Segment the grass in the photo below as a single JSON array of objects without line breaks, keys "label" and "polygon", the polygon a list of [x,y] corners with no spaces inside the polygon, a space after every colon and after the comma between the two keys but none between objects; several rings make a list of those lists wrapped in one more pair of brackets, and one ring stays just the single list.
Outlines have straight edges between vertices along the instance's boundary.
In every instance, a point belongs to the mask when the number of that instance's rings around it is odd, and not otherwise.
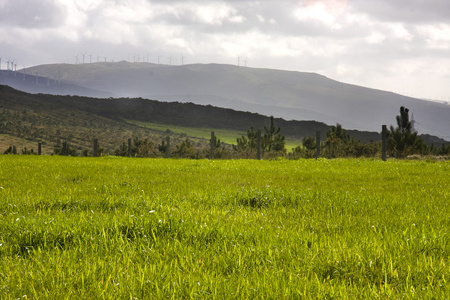
[{"label": "grass", "polygon": [[449,204],[450,162],[357,160],[328,160],[270,161],[232,160],[226,161],[116,158],[78,158],[39,156],[3,156],[0,160],[0,299],[32,298],[97,299],[257,298],[261,299],[330,298],[410,298],[439,299],[449,294],[450,214]]},{"label": "grass", "polygon": [[[181,134],[185,134],[189,137],[193,137],[205,139],[210,140],[211,136],[211,131],[215,131],[215,136],[223,142],[231,145],[232,144],[236,145],[236,139],[244,135],[245,137],[247,132],[241,131],[223,129],[201,128],[186,127],[173,125],[169,125],[154,123],[145,122],[133,120],[126,120],[127,123],[133,124],[137,126],[154,130],[164,131],[169,130],[174,133]],[[301,140],[295,140],[290,138],[286,138],[286,143],[285,147],[287,152],[291,152],[293,148],[302,145]]]}]

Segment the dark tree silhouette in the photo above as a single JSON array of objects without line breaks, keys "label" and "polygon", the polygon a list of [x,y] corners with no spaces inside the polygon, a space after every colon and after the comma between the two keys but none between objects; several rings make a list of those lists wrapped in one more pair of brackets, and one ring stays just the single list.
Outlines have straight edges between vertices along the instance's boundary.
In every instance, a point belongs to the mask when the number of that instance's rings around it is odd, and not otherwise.
[{"label": "dark tree silhouette", "polygon": [[264,127],[265,133],[263,139],[263,143],[262,147],[264,150],[271,151],[284,151],[285,149],[285,138],[284,136],[280,134],[281,129],[280,127],[276,128],[274,124],[274,118],[272,115],[270,118],[270,126],[268,129],[265,125]]},{"label": "dark tree silhouette", "polygon": [[412,124],[409,118],[409,109],[402,106],[400,108],[400,115],[396,116],[397,127],[395,128],[391,125],[388,131],[388,150],[392,156],[399,158],[404,157],[408,155],[415,154],[422,154],[427,150],[427,146],[421,137],[416,132],[412,130]]},{"label": "dark tree silhouette", "polygon": [[250,150],[250,151],[257,148],[257,138],[258,134],[256,130],[255,132],[253,127],[250,127],[247,131],[247,138],[246,136],[242,136],[239,138],[237,138],[237,145],[233,146],[235,150],[240,151]]}]

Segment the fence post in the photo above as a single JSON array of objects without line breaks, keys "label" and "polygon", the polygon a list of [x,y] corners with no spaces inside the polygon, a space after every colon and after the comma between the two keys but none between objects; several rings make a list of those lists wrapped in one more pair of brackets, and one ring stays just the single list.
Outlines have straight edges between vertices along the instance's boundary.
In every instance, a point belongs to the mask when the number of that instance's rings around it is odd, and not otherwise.
[{"label": "fence post", "polygon": [[170,158],[170,137],[167,137],[166,139],[167,145],[166,154],[166,158]]},{"label": "fence post", "polygon": [[131,149],[132,141],[130,137],[128,140],[128,157],[131,157]]},{"label": "fence post", "polygon": [[38,143],[38,155],[41,155],[42,153],[42,143]]},{"label": "fence post", "polygon": [[17,152],[16,146],[13,146],[13,150],[12,150],[14,155],[18,153]]},{"label": "fence post", "polygon": [[316,158],[317,160],[320,156],[320,131],[316,131]]},{"label": "fence post", "polygon": [[386,161],[386,157],[387,141],[387,127],[386,125],[382,125],[382,160],[385,161]]},{"label": "fence post", "polygon": [[212,161],[214,158],[215,141],[215,135],[213,130],[211,133],[211,138],[210,145],[211,149],[210,158]]},{"label": "fence post", "polygon": [[94,139],[93,144],[93,157],[98,157],[98,148],[99,150],[98,143],[98,139]]},{"label": "fence post", "polygon": [[62,156],[67,156],[67,151],[68,153],[67,148],[67,142],[63,142],[61,153]]},{"label": "fence post", "polygon": [[260,160],[261,160],[261,130],[258,130],[257,135],[257,159]]}]

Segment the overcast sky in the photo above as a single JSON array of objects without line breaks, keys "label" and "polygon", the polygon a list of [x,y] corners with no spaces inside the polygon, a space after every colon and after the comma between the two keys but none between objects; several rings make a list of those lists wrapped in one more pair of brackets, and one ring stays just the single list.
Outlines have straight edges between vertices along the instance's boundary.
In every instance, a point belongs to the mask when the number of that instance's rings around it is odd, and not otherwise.
[{"label": "overcast sky", "polygon": [[75,63],[88,62],[120,60],[158,62],[167,64],[180,65],[184,56],[184,63],[221,63],[246,65],[250,67],[315,72],[339,81],[395,92],[415,97],[450,101],[450,0],[224,0],[220,1],[198,0],[185,1],[169,0],[0,0],[0,46],[1,68],[6,69],[8,60],[17,62],[17,69],[45,63]]}]

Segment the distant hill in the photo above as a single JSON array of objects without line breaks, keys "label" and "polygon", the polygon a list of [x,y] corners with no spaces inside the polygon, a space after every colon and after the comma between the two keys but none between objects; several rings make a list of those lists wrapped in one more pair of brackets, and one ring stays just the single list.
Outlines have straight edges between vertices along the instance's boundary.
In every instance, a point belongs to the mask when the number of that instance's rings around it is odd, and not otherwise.
[{"label": "distant hill", "polygon": [[[60,141],[68,141],[80,150],[89,148],[94,138],[102,140],[104,146],[110,153],[124,141],[131,137],[148,138],[158,143],[169,133],[150,129],[146,126],[137,126],[136,122],[163,124],[165,129],[169,129],[173,126],[179,126],[188,128],[205,128],[209,130],[228,130],[236,132],[244,132],[251,126],[257,129],[263,129],[264,125],[269,125],[269,118],[262,115],[190,103],[168,102],[162,102],[140,98],[135,99],[125,98],[116,99],[110,98],[104,99],[76,96],[65,96],[25,93],[6,86],[0,85],[0,143],[3,139],[3,147],[12,145],[13,140],[21,139],[19,144],[23,146],[43,141],[48,145],[56,144]],[[322,137],[331,127],[323,123],[312,121],[287,121],[276,117],[276,126],[282,127],[282,133],[290,139],[299,141],[305,136],[314,136],[316,131],[321,131]],[[350,130],[350,135],[364,142],[379,140],[379,133]],[[201,137],[191,136],[194,140]]]},{"label": "distant hill", "polygon": [[[205,136],[177,134],[167,130],[176,127],[180,127],[188,129],[197,128],[202,128],[206,130],[219,130],[223,132],[244,132],[250,127],[260,129],[269,124],[269,118],[259,114],[220,108],[209,105],[197,105],[192,103],[164,102],[139,98],[101,99],[77,96],[64,96],[40,94],[30,94],[16,90],[8,86],[0,85],[0,151],[4,151],[8,146],[13,145],[30,148],[35,147],[37,142],[43,142],[47,150],[47,154],[60,142],[67,141],[77,149],[91,149],[93,138],[98,138],[105,149],[105,153],[113,153],[118,146],[132,136],[142,139],[149,139],[156,143],[160,143],[166,136],[170,135],[175,144],[188,137],[198,145],[206,146]],[[275,117],[275,124],[282,129],[281,133],[288,138],[299,142],[303,137],[315,136],[316,131],[320,131],[322,138],[331,127],[321,122],[311,121],[288,121]],[[372,141],[379,141],[380,137],[379,133],[347,130],[351,137],[366,143]],[[436,146],[442,145],[445,141],[434,136],[424,135],[423,137],[428,144],[432,143]],[[235,138],[241,136],[237,133]]]},{"label": "distant hill", "polygon": [[21,91],[34,94],[41,93],[57,95],[75,95],[104,98],[113,96],[114,94],[80,86],[63,81],[56,77],[45,77],[38,74],[34,75],[27,74],[23,72],[17,71],[17,72],[2,70],[0,73],[0,84],[7,85]]},{"label": "distant hill", "polygon": [[[54,64],[37,66],[23,70],[24,73],[56,79],[62,83],[78,86],[80,90],[78,94],[99,97],[140,97],[165,101],[189,102],[258,113],[282,118],[286,120],[313,120],[332,125],[339,123],[345,128],[356,129],[364,131],[380,131],[383,124],[395,125],[395,117],[399,112],[400,106],[405,106],[414,114],[415,126],[419,133],[433,135],[450,140],[450,105],[407,97],[398,94],[337,82],[319,74],[243,67],[215,64],[198,64],[179,66],[174,66],[143,63],[115,62],[116,63],[68,64]],[[62,94],[55,90],[42,88],[44,93]]]}]

